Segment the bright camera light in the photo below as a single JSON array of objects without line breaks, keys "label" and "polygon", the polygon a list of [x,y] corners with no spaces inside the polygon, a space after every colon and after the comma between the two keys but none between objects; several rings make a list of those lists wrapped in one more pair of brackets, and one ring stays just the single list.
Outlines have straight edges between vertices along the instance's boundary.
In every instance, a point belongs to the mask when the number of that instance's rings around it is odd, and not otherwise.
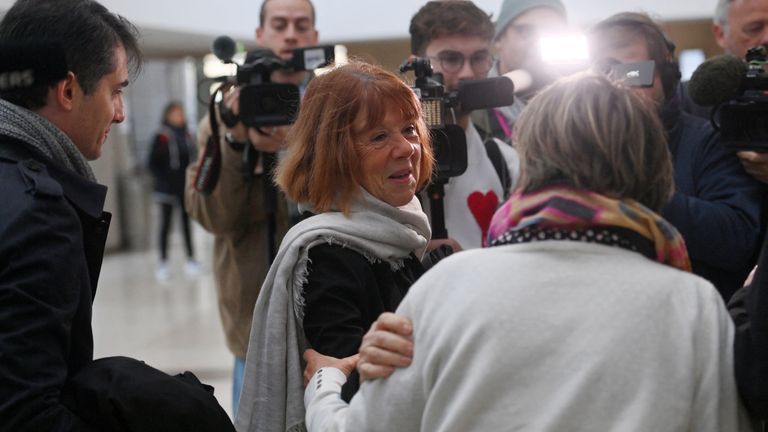
[{"label": "bright camera light", "polygon": [[558,35],[550,35],[542,36],[539,42],[542,61],[552,64],[583,64],[588,62],[589,56],[587,40],[585,35],[581,34],[562,34]]}]

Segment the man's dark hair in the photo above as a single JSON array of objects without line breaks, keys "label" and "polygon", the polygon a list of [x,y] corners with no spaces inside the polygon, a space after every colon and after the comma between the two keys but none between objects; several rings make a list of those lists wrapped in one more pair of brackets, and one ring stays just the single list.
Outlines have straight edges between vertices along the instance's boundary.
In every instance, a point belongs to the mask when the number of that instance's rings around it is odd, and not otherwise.
[{"label": "man's dark hair", "polygon": [[[115,48],[120,44],[126,51],[131,76],[135,76],[141,68],[142,58],[138,42],[138,30],[124,17],[112,13],[101,4],[93,0],[17,0],[0,22],[0,43],[26,43],[30,42],[57,43],[64,51],[68,69],[75,74],[78,83],[86,94],[92,93],[102,78],[116,69]],[[45,107],[49,86],[37,86],[29,88],[0,93],[0,97],[12,103],[30,109]]]},{"label": "man's dark hair", "polygon": [[[269,0],[264,0],[261,5],[260,12],[260,19],[259,23],[260,27],[264,27],[266,20],[266,6]],[[304,0],[310,5],[311,13],[311,20],[314,27],[315,24],[316,15],[314,6],[311,0]]]},{"label": "man's dark hair", "polygon": [[476,36],[484,39],[490,42],[494,34],[494,28],[489,15],[476,6],[473,2],[462,0],[445,0],[441,1],[430,1],[425,5],[412,17],[409,30],[411,37],[411,48],[412,54],[423,56],[427,46],[433,39],[445,36],[458,35],[471,37]]}]

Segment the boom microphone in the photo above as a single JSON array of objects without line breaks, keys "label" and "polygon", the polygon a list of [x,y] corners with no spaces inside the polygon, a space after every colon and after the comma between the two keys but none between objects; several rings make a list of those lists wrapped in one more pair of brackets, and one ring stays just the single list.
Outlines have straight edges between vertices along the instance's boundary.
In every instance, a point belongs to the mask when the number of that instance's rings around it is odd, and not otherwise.
[{"label": "boom microphone", "polygon": [[36,86],[49,86],[66,78],[68,69],[65,55],[59,43],[30,43],[4,42],[0,45],[0,91],[6,92]]},{"label": "boom microphone", "polygon": [[461,111],[468,112],[479,109],[492,108],[511,105],[514,101],[514,86],[512,80],[504,76],[490,78],[477,80],[465,80],[459,81],[457,97]]},{"label": "boom microphone", "polygon": [[228,36],[219,36],[214,40],[213,45],[213,52],[215,56],[221,60],[226,63],[231,62],[236,52],[236,44],[234,40]]},{"label": "boom microphone", "polygon": [[727,54],[714,57],[701,64],[694,72],[689,82],[689,93],[693,101],[698,104],[704,106],[718,105],[739,95],[747,69],[746,63],[733,55]]}]

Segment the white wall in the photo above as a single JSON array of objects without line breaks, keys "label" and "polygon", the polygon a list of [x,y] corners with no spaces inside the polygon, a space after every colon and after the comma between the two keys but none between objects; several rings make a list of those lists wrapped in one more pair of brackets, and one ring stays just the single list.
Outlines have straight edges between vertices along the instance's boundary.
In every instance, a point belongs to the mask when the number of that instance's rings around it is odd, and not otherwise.
[{"label": "white wall", "polygon": [[[105,6],[125,16],[139,26],[213,36],[221,34],[228,34],[238,39],[252,40],[257,21],[261,0],[100,0]],[[328,42],[407,37],[408,23],[411,17],[425,1],[416,0],[314,0],[318,16],[318,28],[321,33],[321,40]],[[679,19],[694,19],[711,17],[717,0],[563,0],[573,24],[579,26],[589,25],[617,12],[630,10],[647,12],[662,20]],[[478,6],[497,16],[502,0],[476,0]],[[13,0],[0,0],[0,9],[7,9],[12,4]]]}]

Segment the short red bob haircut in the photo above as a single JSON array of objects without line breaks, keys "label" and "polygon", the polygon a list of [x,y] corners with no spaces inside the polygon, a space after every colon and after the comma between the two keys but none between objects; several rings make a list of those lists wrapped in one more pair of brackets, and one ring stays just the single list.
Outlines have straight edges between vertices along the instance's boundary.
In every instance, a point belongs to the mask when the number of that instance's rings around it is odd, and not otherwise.
[{"label": "short red bob haircut", "polygon": [[359,144],[363,133],[381,124],[389,110],[398,110],[404,120],[411,120],[415,125],[421,148],[417,189],[421,189],[431,178],[434,161],[429,131],[421,115],[421,105],[414,91],[396,75],[377,66],[361,62],[353,62],[335,68],[328,72],[313,79],[308,86],[296,122],[292,127],[287,139],[287,149],[280,161],[275,173],[275,182],[294,202],[308,203],[317,214],[337,208],[346,214],[359,193],[363,176],[361,159],[362,151]]}]

